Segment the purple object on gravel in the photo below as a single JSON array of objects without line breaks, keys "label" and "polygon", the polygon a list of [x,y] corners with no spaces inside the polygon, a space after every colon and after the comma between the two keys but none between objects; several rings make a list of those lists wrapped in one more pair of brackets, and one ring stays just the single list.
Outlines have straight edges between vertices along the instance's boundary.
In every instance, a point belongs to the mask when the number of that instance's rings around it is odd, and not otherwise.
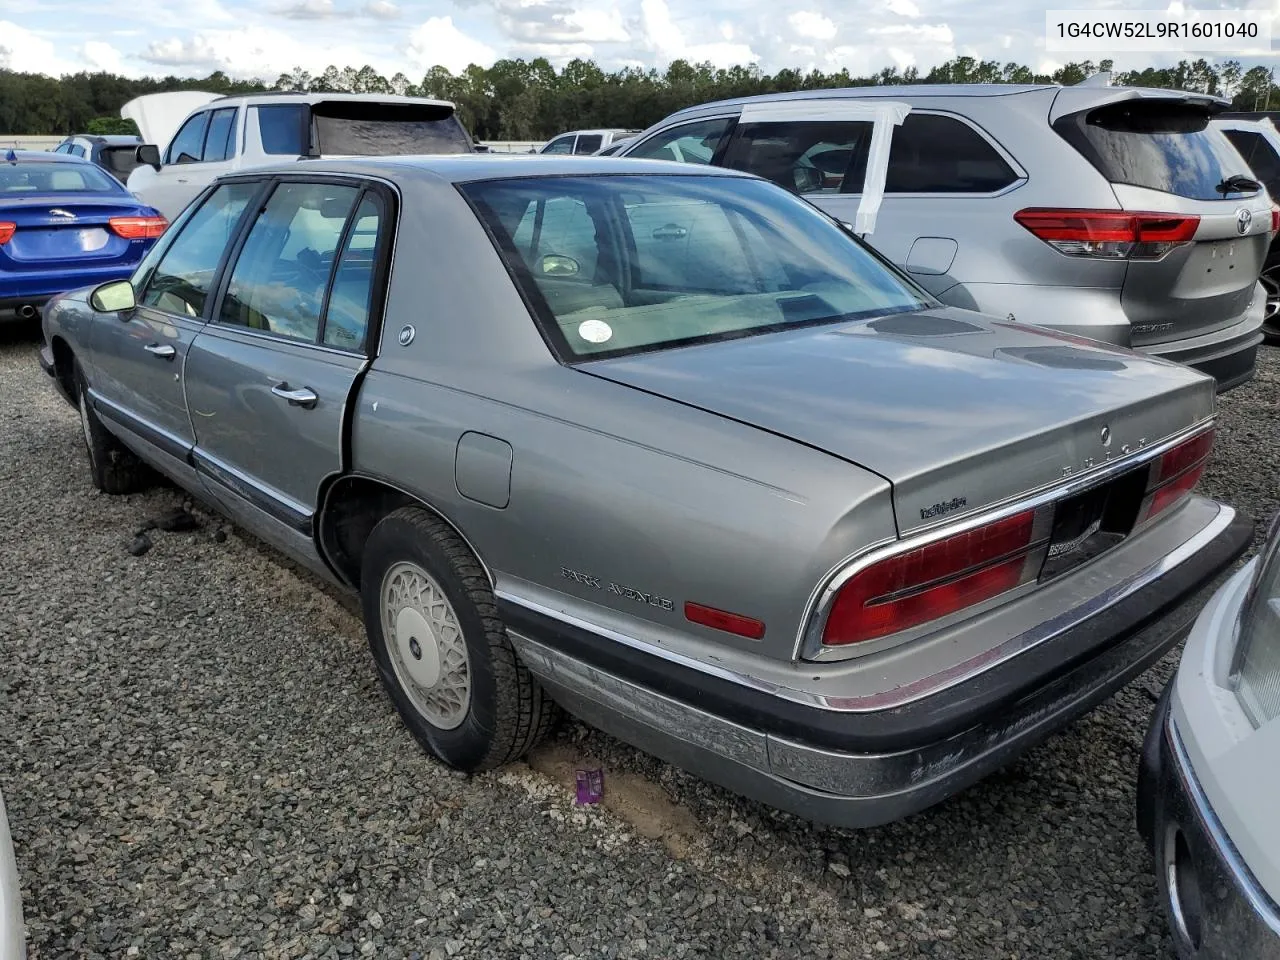
[{"label": "purple object on gravel", "polygon": [[576,787],[577,791],[576,804],[581,805],[596,804],[602,799],[603,791],[603,769],[576,769]]}]

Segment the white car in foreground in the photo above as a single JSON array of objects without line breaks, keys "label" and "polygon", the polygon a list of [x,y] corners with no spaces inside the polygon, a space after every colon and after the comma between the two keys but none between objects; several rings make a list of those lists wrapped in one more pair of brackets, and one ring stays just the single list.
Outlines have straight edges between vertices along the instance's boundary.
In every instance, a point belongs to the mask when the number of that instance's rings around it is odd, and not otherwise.
[{"label": "white car in foreground", "polygon": [[22,910],[19,880],[3,797],[0,797],[0,960],[23,960],[26,956],[24,920]]},{"label": "white car in foreground", "polygon": [[1280,742],[1280,518],[1261,553],[1221,586],[1200,614],[1187,639],[1179,668],[1155,712],[1143,751],[1138,791],[1138,825],[1153,852],[1161,897],[1168,916],[1177,954],[1184,960],[1273,960],[1280,957]]}]

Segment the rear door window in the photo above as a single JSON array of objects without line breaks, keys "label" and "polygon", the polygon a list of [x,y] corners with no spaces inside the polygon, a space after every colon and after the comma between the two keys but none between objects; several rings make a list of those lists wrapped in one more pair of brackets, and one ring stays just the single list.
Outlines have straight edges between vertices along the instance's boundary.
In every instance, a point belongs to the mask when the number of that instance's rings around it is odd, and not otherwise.
[{"label": "rear door window", "polygon": [[[803,194],[840,192],[855,157],[861,152],[863,167],[872,127],[870,122],[801,121],[739,124],[726,151],[723,165],[758,175],[790,190]],[[861,191],[858,183],[853,192]]]},{"label": "rear door window", "polygon": [[201,161],[205,136],[209,118],[209,111],[204,111],[188,119],[181,127],[168,148],[165,159],[165,163],[189,163]]},{"label": "rear door window", "polygon": [[625,154],[630,157],[669,160],[710,165],[721,142],[733,122],[733,118],[717,118],[680,124],[656,133]]},{"label": "rear door window", "polygon": [[214,110],[212,113],[204,146],[203,161],[222,161],[234,156],[234,135],[237,112],[236,108]]},{"label": "rear door window", "polygon": [[1194,200],[1217,200],[1248,195],[1241,192],[1218,189],[1232,175],[1252,176],[1248,166],[1219,129],[1209,125],[1210,115],[1206,109],[1179,102],[1124,101],[1062,117],[1053,128],[1111,182],[1151,189]]},{"label": "rear door window", "polygon": [[325,294],[336,253],[359,192],[357,187],[327,184],[286,182],[279,185],[255,221],[234,266],[218,316],[221,323],[259,330],[278,336],[313,343],[317,341]]},{"label": "rear door window", "polygon": [[603,141],[603,136],[598,134],[592,135],[579,135],[574,148],[574,153],[580,155],[585,155],[592,154],[601,148]]}]

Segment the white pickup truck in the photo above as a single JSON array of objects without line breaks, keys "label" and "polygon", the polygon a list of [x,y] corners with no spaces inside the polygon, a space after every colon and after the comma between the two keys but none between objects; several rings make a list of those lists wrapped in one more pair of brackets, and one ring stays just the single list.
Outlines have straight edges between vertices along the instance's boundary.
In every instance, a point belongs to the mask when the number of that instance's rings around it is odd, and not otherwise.
[{"label": "white pickup truck", "polygon": [[471,137],[456,115],[455,105],[446,101],[372,94],[287,93],[283,92],[222,97],[197,90],[145,95],[122,106],[120,115],[137,123],[144,143],[136,149],[139,166],[128,176],[127,187],[135,196],[173,220],[216,176],[289,159],[406,154],[451,154],[476,152]]}]

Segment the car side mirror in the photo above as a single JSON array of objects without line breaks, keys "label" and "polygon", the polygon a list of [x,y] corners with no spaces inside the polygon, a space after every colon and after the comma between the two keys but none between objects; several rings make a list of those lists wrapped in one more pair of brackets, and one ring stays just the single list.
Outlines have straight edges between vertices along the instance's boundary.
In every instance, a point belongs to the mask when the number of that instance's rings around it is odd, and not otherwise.
[{"label": "car side mirror", "polygon": [[556,254],[547,254],[540,260],[540,269],[542,274],[546,276],[576,276],[580,271],[580,265],[578,261],[570,257]]},{"label": "car side mirror", "polygon": [[138,163],[148,165],[159,171],[161,164],[160,153],[158,147],[153,144],[142,144],[137,147],[135,151],[135,157]]},{"label": "car side mirror", "polygon": [[91,292],[89,299],[90,306],[97,312],[104,313],[117,313],[131,311],[136,307],[136,295],[131,282],[127,279],[108,282],[100,285]]}]

